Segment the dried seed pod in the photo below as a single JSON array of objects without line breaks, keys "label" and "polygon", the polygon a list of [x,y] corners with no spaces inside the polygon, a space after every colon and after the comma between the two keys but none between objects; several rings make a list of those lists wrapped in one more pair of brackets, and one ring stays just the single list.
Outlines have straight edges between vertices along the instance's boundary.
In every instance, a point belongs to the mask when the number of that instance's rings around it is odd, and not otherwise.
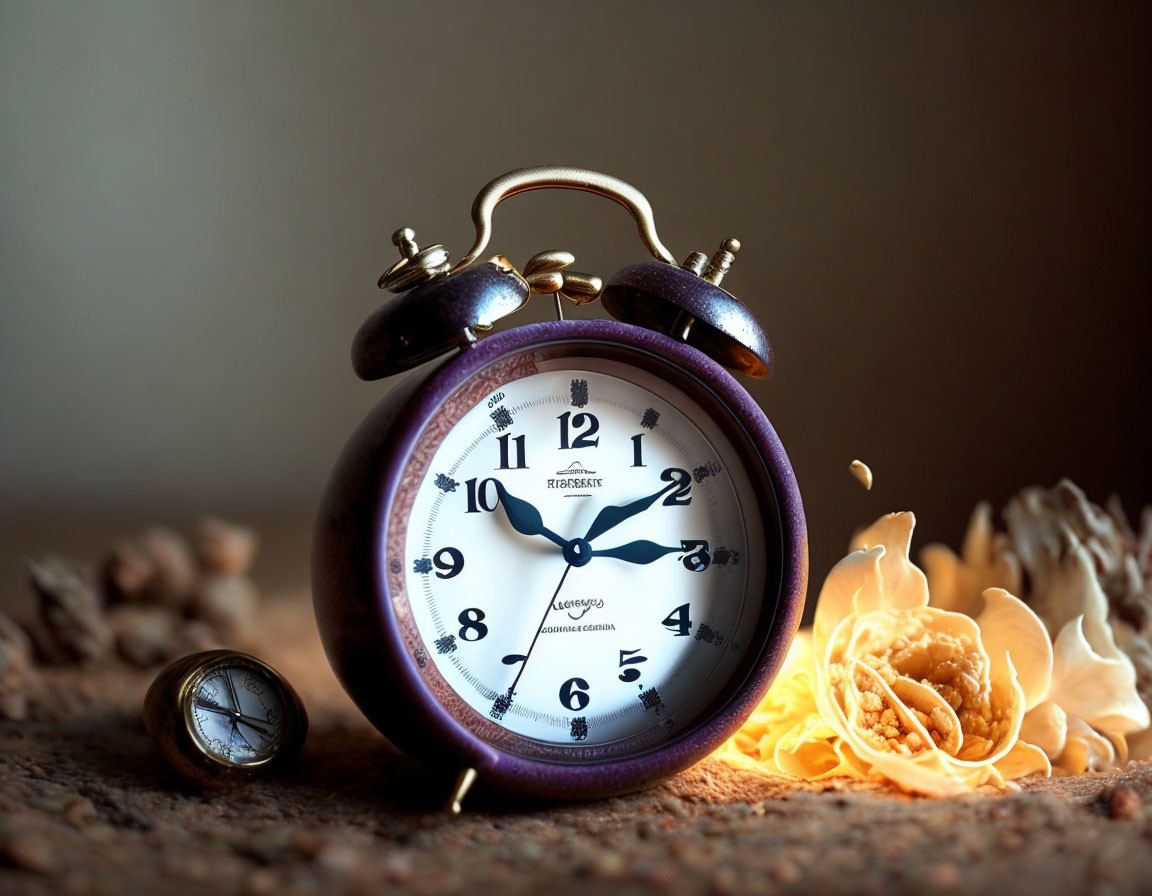
[{"label": "dried seed pod", "polygon": [[21,688],[11,685],[6,681],[0,680],[0,719],[12,721],[20,721],[27,717],[28,702],[27,696]]},{"label": "dried seed pod", "polygon": [[26,717],[28,705],[28,691],[38,680],[38,676],[32,664],[32,647],[30,639],[22,627],[4,613],[0,612],[0,719],[20,720]]},{"label": "dried seed pod", "polygon": [[221,636],[233,638],[242,637],[250,631],[255,617],[260,594],[250,579],[242,575],[211,574],[204,577],[189,608],[191,616],[207,623]]},{"label": "dried seed pod", "polygon": [[116,635],[117,651],[123,659],[132,664],[144,667],[154,665],[173,658],[181,652],[180,630],[182,621],[166,608],[152,606],[122,605],[112,609],[109,615],[109,622]]},{"label": "dried seed pod", "polygon": [[598,299],[603,287],[603,282],[601,278],[592,274],[575,271],[564,271],[563,276],[563,283],[560,293],[563,297],[578,305],[590,304]]},{"label": "dried seed pod", "polygon": [[11,674],[17,674],[29,667],[31,663],[31,643],[27,634],[21,626],[4,613],[0,611],[0,677]]},{"label": "dried seed pod", "polygon": [[194,592],[199,575],[192,549],[187,539],[170,529],[162,527],[152,527],[133,539],[123,540],[116,545],[103,564],[102,578],[110,600],[126,600],[180,608],[185,606]]},{"label": "dried seed pod", "polygon": [[141,600],[144,591],[155,573],[155,563],[139,542],[133,540],[123,539],[115,544],[102,564],[101,577],[108,601],[128,601]]},{"label": "dried seed pod", "polygon": [[77,661],[101,659],[111,650],[114,640],[114,635],[104,616],[102,600],[91,571],[87,567],[59,558],[51,557],[39,562],[28,560],[27,567],[30,580],[39,597],[40,617],[52,641],[69,660]]},{"label": "dried seed pod", "polygon": [[258,538],[254,530],[216,518],[206,518],[200,522],[196,543],[196,551],[202,568],[207,572],[234,575],[245,573],[250,569],[258,544]]},{"label": "dried seed pod", "polygon": [[198,576],[193,551],[187,539],[170,529],[157,527],[145,531],[140,539],[141,544],[155,565],[154,573],[143,593],[148,602],[174,607],[184,607],[195,591]]},{"label": "dried seed pod", "polygon": [[546,250],[531,257],[525,265],[523,271],[523,276],[529,279],[536,274],[549,273],[561,271],[575,262],[575,256],[564,250]]}]

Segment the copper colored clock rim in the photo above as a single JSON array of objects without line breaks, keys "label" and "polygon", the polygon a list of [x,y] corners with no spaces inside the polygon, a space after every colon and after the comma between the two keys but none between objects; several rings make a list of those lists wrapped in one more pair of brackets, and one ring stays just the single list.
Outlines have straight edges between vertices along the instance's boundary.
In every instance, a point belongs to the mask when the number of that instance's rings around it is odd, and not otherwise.
[{"label": "copper colored clock rim", "polygon": [[[583,799],[625,792],[647,786],[700,760],[733,733],[756,705],[783,662],[800,617],[807,580],[807,544],[800,497],[788,459],[763,411],[733,377],[702,353],[660,334],[612,320],[550,322],[517,328],[486,339],[421,376],[417,374],[379,404],[352,437],[337,466],[318,519],[313,562],[314,597],[320,630],[333,668],[357,704],[385,735],[413,756],[478,769],[481,780],[499,788],[539,796]],[[429,693],[416,660],[406,650],[394,620],[385,554],[381,549],[398,479],[427,422],[447,396],[478,371],[513,352],[563,341],[602,343],[645,352],[681,370],[718,396],[741,422],[763,463],[774,493],[784,550],[775,621],[739,692],[703,724],[662,749],[601,764],[569,765],[529,758],[500,750],[468,730]]]}]

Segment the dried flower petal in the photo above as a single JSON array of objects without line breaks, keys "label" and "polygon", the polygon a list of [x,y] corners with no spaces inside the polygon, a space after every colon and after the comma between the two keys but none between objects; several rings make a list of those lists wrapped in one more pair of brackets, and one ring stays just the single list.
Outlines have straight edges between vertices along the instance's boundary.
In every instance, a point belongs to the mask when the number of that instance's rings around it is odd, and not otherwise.
[{"label": "dried flower petal", "polygon": [[882,517],[854,538],[850,549],[857,551],[877,547],[883,549],[879,562],[879,581],[867,582],[873,588],[865,593],[872,599],[856,605],[857,612],[867,612],[870,608],[883,606],[888,609],[908,609],[927,605],[929,600],[927,580],[923,572],[910,561],[909,556],[915,517],[910,513],[892,513]]},{"label": "dried flower petal", "polygon": [[[1124,759],[1130,749],[1134,757],[1152,756],[1148,709],[1152,704],[1152,583],[1142,559],[1142,540],[1130,528],[1117,501],[1112,501],[1108,512],[1091,503],[1077,487],[1065,479],[1052,490],[1027,488],[1009,502],[1005,515],[1010,532],[1006,535],[992,531],[990,507],[982,503],[973,514],[961,558],[942,546],[928,546],[923,555],[935,601],[970,612],[979,587],[1020,581],[1020,570],[1027,571],[1028,589],[1021,594],[1042,620],[1063,653],[1053,671],[1046,704],[1038,703],[1036,689],[1029,688],[1028,705],[1038,717],[1025,723],[1025,737],[1043,745],[1047,756],[1065,772]],[[1096,732],[1092,737],[1078,736],[1078,745],[1065,746],[1080,728],[1079,719]],[[1029,681],[1033,670],[1021,668],[1021,681]]]},{"label": "dried flower petal", "polygon": [[1022,578],[1019,561],[1007,536],[993,530],[991,505],[981,501],[973,511],[959,557],[947,546],[929,543],[921,552],[921,560],[926,571],[934,606],[975,616],[982,612],[984,591],[989,588],[1001,588],[1016,596],[1022,594]]},{"label": "dried flower petal", "polygon": [[[933,579],[932,604],[926,577],[907,557],[915,518],[909,513],[884,516],[853,539],[853,551],[829,573],[818,600],[811,640],[790,654],[787,668],[755,715],[720,754],[758,759],[758,767],[811,779],[833,775],[880,776],[909,791],[941,795],[994,786],[1028,774],[1097,769],[1127,761],[1129,735],[1149,728],[1149,712],[1136,690],[1136,671],[1115,640],[1098,571],[1111,569],[1131,584],[1136,563],[1132,556],[1122,562],[1078,538],[1102,538],[1110,546],[1119,528],[1084,509],[1073,489],[1063,487],[1054,499],[1072,522],[1052,526],[1047,516],[1025,531],[1022,520],[1032,519],[1023,509],[1015,512],[1020,538],[994,533],[987,504],[976,508],[961,558],[938,546],[926,552]],[[1043,616],[995,582],[1020,586],[1025,568]],[[937,583],[946,609],[936,602]],[[1140,745],[1152,750],[1152,736]]]},{"label": "dried flower petal", "polygon": [[1090,771],[1098,771],[1113,767],[1117,764],[1117,754],[1112,742],[1095,731],[1080,718],[1069,719],[1068,733],[1064,749],[1055,762],[1063,771],[1072,774],[1080,774]]},{"label": "dried flower petal", "polygon": [[[907,557],[915,520],[907,513],[886,515],[854,538],[852,552],[829,573],[817,604],[811,648],[796,652],[783,685],[773,687],[759,712],[727,749],[758,756],[767,768],[809,779],[836,774],[879,775],[908,790],[937,795],[965,792],[985,784],[1001,785],[1005,777],[1048,770],[1047,758],[1039,750],[1016,746],[1027,698],[1017,678],[1014,661],[1027,668],[1028,697],[1034,700],[1046,692],[1051,665],[1051,648],[1042,624],[1028,608],[1006,592],[988,592],[985,620],[1006,626],[1007,635],[990,641],[994,657],[985,649],[980,622],[968,616],[930,606],[926,577]],[[1047,650],[1038,664],[1028,658],[1038,642]],[[778,724],[782,733],[774,736],[769,725]]]},{"label": "dried flower petal", "polygon": [[1031,709],[1044,700],[1048,692],[1052,674],[1053,646],[1039,618],[1020,601],[1003,589],[990,588],[983,593],[985,606],[977,621],[985,647],[994,666],[1005,658],[1013,664],[1017,679],[1024,694],[1026,709]]},{"label": "dried flower petal", "polygon": [[1030,711],[1026,716],[1021,728],[1020,738],[1042,750],[1048,757],[1059,757],[1064,749],[1068,736],[1068,720],[1066,712],[1056,703],[1047,701]]},{"label": "dried flower petal", "polygon": [[1063,627],[1055,642],[1050,700],[1059,704],[1069,716],[1078,718],[1097,730],[1115,735],[1123,735],[1150,727],[1149,711],[1136,693],[1133,667],[1125,658],[1106,658],[1095,652],[1085,636],[1082,617],[1078,617]]},{"label": "dried flower petal", "polygon": [[871,490],[874,480],[872,471],[867,465],[858,459],[854,459],[849,466],[850,473],[864,486],[865,490]]}]

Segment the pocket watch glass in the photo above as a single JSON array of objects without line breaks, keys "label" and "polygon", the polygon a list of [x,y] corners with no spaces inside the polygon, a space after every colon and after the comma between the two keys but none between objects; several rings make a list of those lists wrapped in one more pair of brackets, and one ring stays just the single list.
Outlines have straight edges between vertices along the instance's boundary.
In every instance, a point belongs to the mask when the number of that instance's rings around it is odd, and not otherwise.
[{"label": "pocket watch glass", "polygon": [[188,718],[193,737],[198,746],[214,757],[238,765],[259,764],[271,758],[283,740],[285,697],[277,683],[255,669],[238,665],[224,665],[210,669],[193,682]]}]

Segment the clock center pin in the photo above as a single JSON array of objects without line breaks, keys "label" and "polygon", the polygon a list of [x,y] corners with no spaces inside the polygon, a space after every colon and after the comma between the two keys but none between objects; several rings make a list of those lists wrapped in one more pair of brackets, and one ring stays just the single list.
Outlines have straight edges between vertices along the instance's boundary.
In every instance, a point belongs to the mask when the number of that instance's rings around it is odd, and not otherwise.
[{"label": "clock center pin", "polygon": [[563,555],[565,560],[573,567],[581,567],[589,563],[592,558],[592,548],[587,540],[580,538],[576,538],[568,542],[563,549]]}]

